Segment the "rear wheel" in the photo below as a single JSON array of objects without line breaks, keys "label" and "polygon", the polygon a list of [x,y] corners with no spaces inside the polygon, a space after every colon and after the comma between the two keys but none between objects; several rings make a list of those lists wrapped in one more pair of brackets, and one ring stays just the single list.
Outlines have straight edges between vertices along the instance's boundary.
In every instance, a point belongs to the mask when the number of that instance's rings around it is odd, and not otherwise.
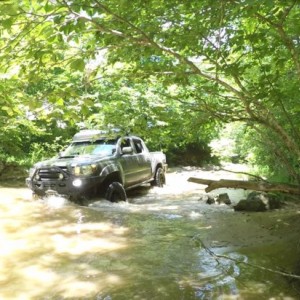
[{"label": "rear wheel", "polygon": [[165,173],[163,169],[164,168],[158,167],[155,173],[154,179],[153,181],[153,185],[155,186],[162,187],[166,184],[166,180]]},{"label": "rear wheel", "polygon": [[126,192],[122,184],[118,182],[112,182],[108,187],[105,196],[106,199],[112,202],[125,201],[127,201],[127,197]]}]

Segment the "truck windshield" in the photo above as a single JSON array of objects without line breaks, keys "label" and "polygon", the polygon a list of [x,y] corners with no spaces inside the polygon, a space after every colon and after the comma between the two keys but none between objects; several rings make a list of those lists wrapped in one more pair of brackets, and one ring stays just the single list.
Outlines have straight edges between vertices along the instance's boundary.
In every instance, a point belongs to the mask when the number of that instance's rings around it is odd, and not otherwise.
[{"label": "truck windshield", "polygon": [[115,152],[116,146],[116,140],[106,140],[102,139],[104,140],[89,141],[75,142],[70,145],[61,155],[62,159],[64,157],[72,157],[80,155],[99,155],[103,156],[107,155],[111,155]]}]

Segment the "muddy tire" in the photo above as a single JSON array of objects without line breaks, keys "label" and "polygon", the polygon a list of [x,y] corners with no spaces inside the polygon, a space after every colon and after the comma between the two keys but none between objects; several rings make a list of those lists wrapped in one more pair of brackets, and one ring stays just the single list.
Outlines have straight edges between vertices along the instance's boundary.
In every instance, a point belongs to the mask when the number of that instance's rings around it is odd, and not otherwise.
[{"label": "muddy tire", "polygon": [[108,187],[105,196],[106,199],[112,202],[125,201],[127,201],[127,197],[126,192],[122,184],[118,182],[112,182]]},{"label": "muddy tire", "polygon": [[166,183],[166,179],[164,170],[160,167],[158,167],[155,173],[154,179],[152,183],[153,186],[163,187]]}]

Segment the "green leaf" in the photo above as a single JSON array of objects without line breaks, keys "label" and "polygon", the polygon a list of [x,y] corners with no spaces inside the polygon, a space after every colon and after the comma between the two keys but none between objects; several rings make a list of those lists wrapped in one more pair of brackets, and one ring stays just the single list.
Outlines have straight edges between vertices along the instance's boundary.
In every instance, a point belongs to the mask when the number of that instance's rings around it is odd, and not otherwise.
[{"label": "green leaf", "polygon": [[7,106],[3,106],[2,109],[3,111],[7,111],[6,112],[9,116],[13,116],[14,115],[14,111],[9,107]]},{"label": "green leaf", "polygon": [[50,1],[47,1],[46,5],[44,6],[45,12],[49,13],[50,12],[52,11],[54,7],[51,3]]},{"label": "green leaf", "polygon": [[71,69],[81,71],[83,71],[85,67],[85,63],[83,59],[82,58],[79,58],[72,60],[70,64]]},{"label": "green leaf", "polygon": [[14,20],[13,18],[8,18],[2,21],[1,22],[2,25],[4,29],[10,29],[13,24]]},{"label": "green leaf", "polygon": [[64,100],[61,98],[60,98],[56,100],[56,104],[59,106],[64,106]]}]

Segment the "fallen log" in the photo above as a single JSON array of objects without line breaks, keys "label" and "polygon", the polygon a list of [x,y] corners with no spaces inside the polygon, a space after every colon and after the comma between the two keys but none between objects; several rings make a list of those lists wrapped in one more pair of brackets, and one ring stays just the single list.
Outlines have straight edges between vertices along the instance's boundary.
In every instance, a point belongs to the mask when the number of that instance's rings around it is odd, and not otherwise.
[{"label": "fallen log", "polygon": [[266,192],[279,192],[297,195],[300,195],[300,186],[296,185],[287,184],[281,183],[271,183],[264,181],[254,181],[232,180],[223,179],[219,180],[214,180],[198,178],[194,177],[190,177],[187,181],[199,184],[208,185],[205,189],[206,193],[216,189],[223,188],[243,189],[259,191]]}]

